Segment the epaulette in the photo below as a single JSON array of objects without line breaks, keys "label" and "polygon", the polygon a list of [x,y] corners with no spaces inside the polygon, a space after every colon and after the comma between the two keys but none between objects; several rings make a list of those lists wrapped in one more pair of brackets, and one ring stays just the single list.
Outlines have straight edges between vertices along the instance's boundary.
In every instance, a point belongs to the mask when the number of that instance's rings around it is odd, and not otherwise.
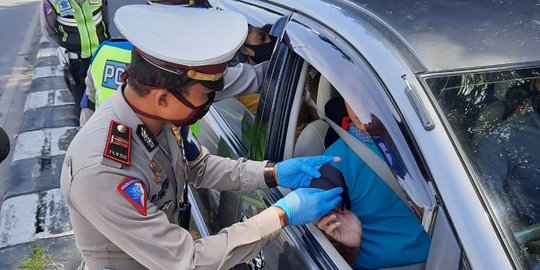
[{"label": "epaulette", "polygon": [[105,157],[121,163],[128,166],[130,165],[131,149],[131,128],[127,126],[111,120],[105,148],[103,155]]}]

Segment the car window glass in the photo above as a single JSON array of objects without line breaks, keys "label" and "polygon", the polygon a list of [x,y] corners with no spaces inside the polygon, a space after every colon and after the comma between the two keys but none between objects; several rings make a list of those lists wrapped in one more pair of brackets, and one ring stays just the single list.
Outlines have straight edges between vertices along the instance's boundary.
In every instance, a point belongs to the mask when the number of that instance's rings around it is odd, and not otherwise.
[{"label": "car window glass", "polygon": [[[250,148],[251,142],[254,137],[255,128],[254,123],[258,108],[260,97],[260,93],[252,93],[250,94],[243,94],[233,98],[228,98],[214,103],[214,108],[216,108],[230,128],[236,139],[240,141],[247,153]],[[269,60],[275,48],[277,37],[269,35],[272,28],[272,24],[267,24],[263,26],[254,26],[250,25],[248,29],[248,37],[235,58],[230,64],[232,66],[241,63],[245,63],[251,65],[257,65]],[[239,76],[240,80],[244,80],[242,72]]]},{"label": "car window glass", "polygon": [[296,53],[317,69],[333,88],[337,89],[339,93],[349,104],[353,104],[352,109],[359,119],[365,126],[369,134],[377,137],[377,146],[383,157],[390,166],[400,185],[413,203],[413,208],[421,212],[422,222],[428,227],[432,225],[430,217],[434,208],[435,200],[431,191],[426,187],[426,183],[408,143],[404,136],[403,130],[404,126],[400,116],[387,96],[384,87],[371,69],[357,53],[336,36],[324,29],[319,28],[308,31],[302,31],[311,24],[307,19],[297,23],[294,19],[288,25],[287,37]]},{"label": "car window glass", "polygon": [[538,244],[540,239],[540,145],[537,141],[540,137],[540,68],[460,74],[427,78],[426,82],[435,97],[447,123],[455,135],[455,139],[461,151],[470,162],[468,166],[475,176],[476,183],[481,190],[484,198],[491,208],[491,212],[505,236],[509,247],[524,264],[531,267],[540,261],[540,248]]},{"label": "car window glass", "polygon": [[[254,131],[253,126],[255,115],[242,103],[236,98],[228,98],[217,102],[216,101],[213,105],[218,111],[223,118],[227,125],[230,130],[236,138],[240,141],[246,152],[249,148],[251,138]],[[252,103],[258,102],[258,93],[257,96],[253,96],[248,100]]]},{"label": "car window glass", "polygon": [[[409,208],[384,182],[353,149],[353,145],[366,147],[367,151],[371,151],[379,158],[389,164],[399,162],[398,157],[387,149],[386,135],[380,131],[385,129],[379,122],[377,129],[363,123],[352,109],[363,112],[361,104],[347,103],[340,94],[340,89],[336,89],[325,76],[311,65],[304,81],[305,99],[311,99],[310,103],[319,114],[325,117],[309,123],[302,132],[295,145],[295,156],[316,155],[323,155],[338,156],[342,158],[341,162],[333,164],[342,174],[347,185],[347,194],[351,202],[352,212],[361,220],[364,227],[364,235],[367,240],[363,245],[361,252],[371,251],[370,256],[360,255],[355,267],[365,268],[372,267],[376,268],[410,264],[410,259],[389,250],[382,252],[369,241],[380,241],[379,234],[369,230],[376,228],[381,232],[396,235],[415,235],[414,240],[397,236],[392,241],[395,246],[403,245],[412,246],[407,251],[407,257],[415,257],[414,262],[426,261],[430,245],[430,237],[423,227],[419,219],[422,215],[422,210],[418,208]],[[327,121],[331,121],[339,125],[344,132],[349,134],[351,139],[344,140],[334,129],[328,126]],[[381,263],[383,253],[385,259],[392,261],[394,265]],[[397,221],[403,226],[397,228],[390,224]],[[377,245],[385,245],[381,241]]]}]

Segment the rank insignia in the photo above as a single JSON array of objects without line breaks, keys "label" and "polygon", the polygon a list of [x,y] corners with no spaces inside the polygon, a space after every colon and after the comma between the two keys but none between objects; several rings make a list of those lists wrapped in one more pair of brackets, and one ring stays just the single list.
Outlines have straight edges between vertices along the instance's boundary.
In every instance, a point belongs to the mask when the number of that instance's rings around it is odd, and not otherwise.
[{"label": "rank insignia", "polygon": [[150,152],[158,146],[158,143],[156,139],[152,134],[147,128],[145,125],[141,124],[137,126],[137,135],[139,138],[143,143],[147,150]]},{"label": "rank insignia", "polygon": [[121,163],[130,166],[131,142],[131,128],[128,127],[112,120],[110,124],[109,131],[107,138],[107,142],[103,156]]},{"label": "rank insignia", "polygon": [[155,160],[151,160],[149,164],[149,165],[152,170],[154,174],[154,178],[153,180],[154,184],[158,184],[163,180],[164,172],[164,171]]},{"label": "rank insignia", "polygon": [[147,214],[147,192],[145,187],[142,181],[138,179],[131,177],[127,177],[117,186],[117,190],[144,216],[148,215]]}]

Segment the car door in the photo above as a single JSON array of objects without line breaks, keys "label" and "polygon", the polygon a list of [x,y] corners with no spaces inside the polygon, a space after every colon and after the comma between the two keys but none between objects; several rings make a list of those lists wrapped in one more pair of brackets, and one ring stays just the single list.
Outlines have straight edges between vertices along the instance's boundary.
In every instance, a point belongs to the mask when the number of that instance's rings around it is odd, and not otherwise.
[{"label": "car door", "polygon": [[[259,136],[264,136],[264,140],[258,139],[252,147],[263,149],[263,158],[278,161],[292,156],[292,148],[288,147],[295,138],[294,133],[290,133],[298,121],[289,117],[298,113],[293,111],[295,100],[299,95],[295,94],[302,82],[302,70],[306,63],[315,68],[329,81],[344,98],[356,105],[354,109],[357,114],[365,117],[365,122],[371,125],[374,133],[378,132],[386,136],[380,150],[393,157],[398,157],[401,161],[388,164],[396,175],[396,181],[405,182],[408,188],[407,193],[411,199],[411,204],[416,205],[420,220],[428,232],[439,235],[436,239],[442,244],[437,247],[455,256],[447,256],[450,260],[436,262],[433,266],[440,266],[451,261],[454,267],[460,267],[461,251],[450,225],[443,212],[438,212],[435,190],[425,179],[429,177],[419,161],[409,135],[403,132],[406,128],[399,111],[393,107],[392,103],[379,79],[360,54],[334,33],[306,17],[295,13],[288,25],[272,61],[281,62],[281,67],[273,71],[269,78],[269,84],[263,93],[265,103],[259,105],[266,109],[261,112],[259,124]],[[264,250],[266,259],[268,253],[287,248],[287,252],[278,258],[279,266],[286,268],[302,265],[323,269],[342,268],[344,263],[325,239],[311,226],[298,226],[285,229],[285,236],[274,241]],[[251,216],[265,209],[267,205],[280,198],[285,191],[273,190],[244,193],[240,206],[241,215]],[[290,258],[284,259],[285,254]]]},{"label": "car door", "polygon": [[[255,139],[245,146],[246,154],[255,159],[270,159],[276,161],[292,156],[294,140],[290,138],[291,116],[296,96],[293,91],[298,87],[304,62],[316,67],[330,82],[343,97],[357,105],[355,112],[366,117],[367,122],[376,122],[374,116],[381,121],[385,132],[389,134],[389,140],[383,143],[387,150],[394,151],[403,162],[401,166],[406,173],[396,173],[396,180],[406,187],[405,192],[424,210],[420,212],[422,224],[432,236],[433,244],[427,264],[429,268],[452,269],[469,269],[468,257],[455,230],[455,209],[449,209],[443,204],[438,188],[445,189],[453,179],[440,176],[445,170],[431,172],[427,164],[438,160],[437,155],[447,154],[442,152],[426,154],[426,140],[431,136],[417,136],[421,132],[413,122],[418,120],[416,113],[408,102],[407,96],[401,95],[396,96],[394,92],[403,91],[406,85],[401,76],[407,74],[412,85],[421,90],[412,71],[394,68],[402,65],[403,59],[394,59],[391,66],[385,61],[395,56],[395,52],[383,55],[372,52],[388,52],[393,49],[377,50],[366,50],[360,49],[388,45],[380,35],[375,34],[374,27],[367,26],[361,29],[329,29],[319,25],[312,15],[309,19],[295,14],[280,42],[273,58],[274,65],[270,70],[263,89],[262,96],[254,123],[256,132]],[[335,258],[339,257],[311,226],[301,226],[288,229],[265,248],[263,256],[266,260],[266,268],[278,269],[299,268],[335,269],[338,263]],[[238,209],[235,219],[241,219],[254,215],[281,197],[285,191],[271,190],[243,194],[237,205]],[[224,3],[232,2],[236,6],[251,6],[238,12],[245,12],[247,16],[257,17],[257,13],[251,13],[252,6],[264,6],[264,10],[270,12],[273,8],[270,4],[257,2],[253,4],[247,1],[220,1]],[[370,82],[369,87],[364,87],[364,96],[359,100],[354,90],[366,82]],[[468,250],[476,250],[478,245],[470,245],[471,239],[466,239],[469,244]],[[472,261],[487,261],[473,257],[479,252],[474,251]],[[346,36],[355,31],[356,38],[350,39]],[[471,232],[479,229],[471,222]],[[453,199],[446,195],[446,204]],[[358,42],[363,42],[366,46],[360,46]],[[442,126],[435,120],[437,128]],[[377,58],[384,59],[377,63]],[[439,180],[439,187],[434,183]]]},{"label": "car door", "polygon": [[[198,141],[207,148],[211,154],[237,159],[241,157],[246,158],[256,159],[257,145],[254,141],[258,139],[260,125],[256,125],[259,114],[264,108],[257,111],[247,107],[238,98],[228,98],[214,103],[208,113],[200,122],[200,130],[198,134]],[[221,229],[246,218],[237,211],[242,194],[237,192],[222,192],[211,189],[192,189],[193,198],[196,202],[196,206],[193,212],[198,227],[203,227],[210,235],[217,232]],[[274,31],[278,32],[283,28],[282,24],[286,22],[286,17],[277,24],[278,19],[284,15],[277,10],[270,13],[261,6],[240,4],[233,2],[218,3],[217,8],[243,13],[247,15],[249,23],[255,26],[261,26],[267,23],[275,24]],[[258,160],[263,160],[260,154]],[[273,80],[270,76],[267,80]]]}]

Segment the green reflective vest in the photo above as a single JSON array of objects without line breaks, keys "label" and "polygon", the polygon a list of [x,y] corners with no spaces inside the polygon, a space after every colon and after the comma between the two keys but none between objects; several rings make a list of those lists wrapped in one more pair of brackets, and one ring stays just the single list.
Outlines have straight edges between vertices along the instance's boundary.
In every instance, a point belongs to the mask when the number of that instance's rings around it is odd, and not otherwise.
[{"label": "green reflective vest", "polygon": [[56,13],[56,28],[59,34],[59,45],[65,48],[69,51],[78,54],[83,57],[91,57],[98,47],[100,43],[108,38],[107,27],[105,24],[102,11],[103,0],[83,0],[81,5],[74,0],[50,0]]},{"label": "green reflective vest", "polygon": [[101,44],[92,59],[91,66],[91,72],[94,85],[96,89],[95,96],[95,100],[96,108],[100,106],[110,95],[115,92],[121,83],[121,75],[126,69],[126,64],[130,63],[132,45],[127,41],[123,40],[121,41],[106,41]]}]

